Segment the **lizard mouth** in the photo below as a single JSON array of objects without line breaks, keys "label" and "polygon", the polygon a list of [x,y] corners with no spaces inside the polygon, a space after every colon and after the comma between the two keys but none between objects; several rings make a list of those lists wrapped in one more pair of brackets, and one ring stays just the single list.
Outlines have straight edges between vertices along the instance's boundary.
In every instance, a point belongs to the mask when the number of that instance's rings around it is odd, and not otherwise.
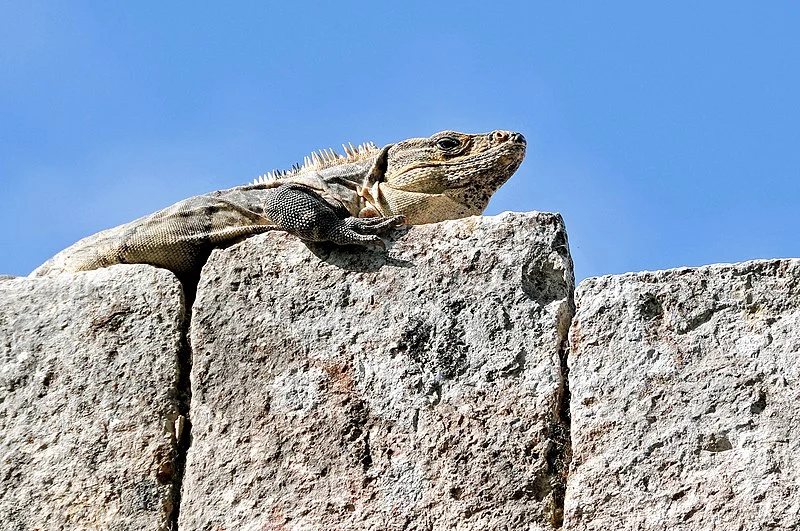
[{"label": "lizard mouth", "polygon": [[503,167],[503,171],[512,174],[518,169],[522,162],[524,155],[524,150],[521,155],[517,159],[513,160]]}]

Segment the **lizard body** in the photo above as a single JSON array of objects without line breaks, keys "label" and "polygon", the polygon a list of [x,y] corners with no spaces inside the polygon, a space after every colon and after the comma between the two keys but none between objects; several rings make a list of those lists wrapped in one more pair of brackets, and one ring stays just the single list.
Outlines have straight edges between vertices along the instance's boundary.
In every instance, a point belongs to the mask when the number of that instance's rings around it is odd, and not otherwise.
[{"label": "lizard body", "polygon": [[426,138],[410,139],[378,148],[372,144],[345,147],[345,156],[326,150],[313,154],[291,170],[269,172],[251,184],[188,198],[162,210],[128,223],[96,233],[63,250],[33,271],[31,277],[89,270],[122,263],[146,263],[171,270],[181,279],[195,279],[212,249],[267,230],[284,230],[309,241],[328,241],[342,245],[384,245],[379,235],[403,223],[415,224],[432,223],[482,213],[492,195],[516,170],[524,157],[526,144],[522,134],[502,131],[474,135],[445,131]]}]

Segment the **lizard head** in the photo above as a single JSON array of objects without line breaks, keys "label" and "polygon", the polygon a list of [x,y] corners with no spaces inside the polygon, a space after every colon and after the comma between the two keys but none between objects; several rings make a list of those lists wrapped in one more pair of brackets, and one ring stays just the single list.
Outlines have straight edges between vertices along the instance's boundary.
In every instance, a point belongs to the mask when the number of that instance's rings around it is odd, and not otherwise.
[{"label": "lizard head", "polygon": [[371,201],[383,215],[405,215],[409,224],[431,223],[481,214],[496,190],[507,181],[520,165],[525,155],[526,141],[520,133],[499,130],[483,134],[467,134],[450,131],[444,131],[427,138],[410,139],[387,146],[382,152],[378,163],[379,171],[373,171],[365,187],[371,190]]}]

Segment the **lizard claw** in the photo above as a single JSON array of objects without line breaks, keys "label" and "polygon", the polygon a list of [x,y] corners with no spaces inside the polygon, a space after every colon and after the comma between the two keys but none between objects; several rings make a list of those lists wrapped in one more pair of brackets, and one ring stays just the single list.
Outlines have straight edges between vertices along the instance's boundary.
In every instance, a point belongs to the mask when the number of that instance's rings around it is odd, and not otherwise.
[{"label": "lizard claw", "polygon": [[381,248],[385,248],[385,243],[376,235],[368,235],[359,233],[350,228],[344,226],[344,224],[329,233],[328,240],[338,245],[348,245],[373,246]]},{"label": "lizard claw", "polygon": [[403,216],[390,216],[392,217],[369,218],[363,218],[349,217],[342,220],[328,235],[328,239],[334,243],[341,245],[351,245],[374,246],[381,248],[386,248],[385,244],[379,236],[387,233],[396,227],[405,223],[406,218]]},{"label": "lizard claw", "polygon": [[405,216],[397,216],[372,218],[357,218],[353,217],[347,218],[343,221],[347,227],[361,234],[368,234],[373,235],[380,234],[384,234],[397,227],[404,224],[406,220]]}]

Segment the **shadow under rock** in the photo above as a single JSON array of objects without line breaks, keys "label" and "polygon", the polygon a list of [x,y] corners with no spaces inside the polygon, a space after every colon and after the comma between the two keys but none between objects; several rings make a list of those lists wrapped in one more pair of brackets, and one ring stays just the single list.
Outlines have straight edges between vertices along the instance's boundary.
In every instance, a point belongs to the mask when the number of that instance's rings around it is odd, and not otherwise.
[{"label": "shadow under rock", "polygon": [[341,246],[328,242],[303,242],[309,250],[322,261],[348,271],[367,272],[374,272],[385,266],[409,268],[414,266],[413,262],[391,256],[391,250],[396,239],[403,236],[409,230],[404,228],[394,231],[391,235],[386,249],[368,248],[357,246]]}]

